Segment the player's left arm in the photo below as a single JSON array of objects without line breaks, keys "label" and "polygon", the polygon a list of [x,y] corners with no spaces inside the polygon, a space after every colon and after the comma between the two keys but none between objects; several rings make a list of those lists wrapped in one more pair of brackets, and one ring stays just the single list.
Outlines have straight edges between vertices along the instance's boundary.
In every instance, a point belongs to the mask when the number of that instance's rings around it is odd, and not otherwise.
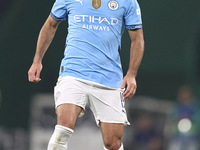
[{"label": "player's left arm", "polygon": [[137,72],[141,62],[143,56],[144,50],[144,43],[143,32],[142,28],[140,29],[132,30],[128,30],[131,41],[130,56],[129,68],[126,75],[123,80],[122,87],[120,88],[125,89],[123,88],[127,87],[124,93],[123,92],[123,96],[125,99],[129,99],[135,94],[137,86],[136,80]]}]

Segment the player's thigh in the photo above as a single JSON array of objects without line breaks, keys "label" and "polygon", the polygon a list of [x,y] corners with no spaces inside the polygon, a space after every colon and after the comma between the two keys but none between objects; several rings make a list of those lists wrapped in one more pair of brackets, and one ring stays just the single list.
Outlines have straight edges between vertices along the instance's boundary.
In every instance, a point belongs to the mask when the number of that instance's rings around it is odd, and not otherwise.
[{"label": "player's thigh", "polygon": [[100,124],[101,132],[102,130],[103,140],[105,145],[110,145],[117,142],[120,145],[122,143],[122,139],[123,131],[124,124],[110,123],[105,123],[101,122]]},{"label": "player's thigh", "polygon": [[73,129],[74,127],[78,116],[80,115],[80,116],[84,114],[84,110],[87,102],[88,100],[86,90],[88,87],[84,84],[81,82],[76,80],[76,79],[65,76],[66,77],[59,77],[58,81],[54,89],[55,104],[56,108],[57,116],[57,123],[58,125],[62,125],[70,128]]},{"label": "player's thigh", "polygon": [[81,108],[81,107],[74,104],[66,103],[67,104],[63,104],[59,105],[56,109],[57,117],[57,124],[60,125],[65,126],[69,128],[74,129],[74,128],[77,118],[82,110],[84,108]]}]

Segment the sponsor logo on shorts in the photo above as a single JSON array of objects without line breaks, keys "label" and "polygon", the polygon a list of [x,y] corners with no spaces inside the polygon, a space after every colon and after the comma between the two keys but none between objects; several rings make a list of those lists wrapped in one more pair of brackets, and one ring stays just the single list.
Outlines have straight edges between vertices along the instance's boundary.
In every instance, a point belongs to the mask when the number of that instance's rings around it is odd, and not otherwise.
[{"label": "sponsor logo on shorts", "polygon": [[121,100],[122,112],[126,114],[125,105],[125,101],[123,95],[122,94],[124,93],[120,93]]},{"label": "sponsor logo on shorts", "polygon": [[55,101],[57,101],[60,97],[61,93],[58,91],[55,96]]}]

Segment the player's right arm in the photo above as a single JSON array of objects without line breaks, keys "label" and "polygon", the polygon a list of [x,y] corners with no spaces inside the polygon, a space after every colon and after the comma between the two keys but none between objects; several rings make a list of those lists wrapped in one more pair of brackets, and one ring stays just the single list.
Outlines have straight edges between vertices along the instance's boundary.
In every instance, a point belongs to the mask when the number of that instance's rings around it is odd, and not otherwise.
[{"label": "player's right arm", "polygon": [[40,73],[42,69],[42,60],[44,55],[52,41],[58,26],[60,22],[55,20],[50,16],[49,16],[43,26],[39,34],[36,50],[32,65],[31,66],[28,72],[28,78],[30,82],[38,83],[41,79],[40,78]]}]

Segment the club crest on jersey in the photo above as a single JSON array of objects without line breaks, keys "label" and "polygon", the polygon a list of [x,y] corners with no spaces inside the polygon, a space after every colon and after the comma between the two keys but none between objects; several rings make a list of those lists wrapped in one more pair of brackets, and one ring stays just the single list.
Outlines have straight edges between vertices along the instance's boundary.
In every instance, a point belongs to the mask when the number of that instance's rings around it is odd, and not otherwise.
[{"label": "club crest on jersey", "polygon": [[118,2],[114,0],[110,0],[112,1],[109,1],[108,6],[111,10],[117,10],[119,6]]}]

